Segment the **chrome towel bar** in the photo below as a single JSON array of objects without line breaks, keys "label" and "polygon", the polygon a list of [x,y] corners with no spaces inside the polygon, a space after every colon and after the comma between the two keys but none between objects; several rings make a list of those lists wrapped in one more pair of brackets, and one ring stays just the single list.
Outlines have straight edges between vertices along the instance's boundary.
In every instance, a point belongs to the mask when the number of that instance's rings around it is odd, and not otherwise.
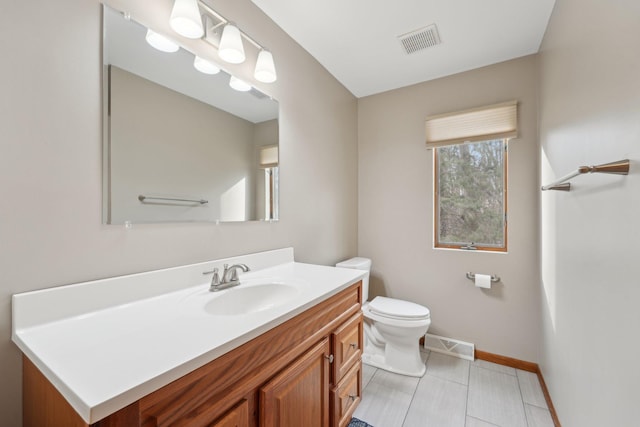
[{"label": "chrome towel bar", "polygon": [[[466,272],[466,277],[470,280],[474,281],[475,279],[475,274],[470,272]],[[501,280],[499,276],[495,275],[491,275],[491,282],[497,283],[498,282]]]},{"label": "chrome towel bar", "polygon": [[169,198],[157,197],[153,197],[141,195],[139,195],[138,198],[140,202],[144,203],[147,201],[157,201],[155,200],[164,201],[183,202],[192,203],[207,204],[209,200],[199,199],[200,200],[194,199]]},{"label": "chrome towel bar", "polygon": [[552,183],[541,187],[541,191],[553,190],[566,191],[570,191],[571,187],[571,183],[565,182],[581,174],[594,173],[603,173],[624,175],[628,175],[630,162],[628,159],[618,161],[594,166],[581,166],[576,171],[565,176]]}]

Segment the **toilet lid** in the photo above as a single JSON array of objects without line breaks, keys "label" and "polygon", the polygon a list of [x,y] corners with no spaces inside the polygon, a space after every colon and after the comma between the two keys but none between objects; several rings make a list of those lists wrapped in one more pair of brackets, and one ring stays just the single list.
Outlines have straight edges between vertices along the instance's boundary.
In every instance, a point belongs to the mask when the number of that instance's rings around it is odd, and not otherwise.
[{"label": "toilet lid", "polygon": [[421,305],[406,301],[392,298],[377,296],[368,305],[370,311],[376,314],[392,318],[401,319],[426,319],[430,317],[430,313],[429,309]]}]

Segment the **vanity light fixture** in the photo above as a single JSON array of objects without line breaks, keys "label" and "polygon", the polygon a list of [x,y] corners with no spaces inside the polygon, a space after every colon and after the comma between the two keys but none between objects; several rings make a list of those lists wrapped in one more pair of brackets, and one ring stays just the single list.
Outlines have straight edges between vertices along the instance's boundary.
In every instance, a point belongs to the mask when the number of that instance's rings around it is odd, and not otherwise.
[{"label": "vanity light fixture", "polygon": [[[240,64],[247,60],[243,42],[248,42],[256,48],[258,52],[254,74],[255,79],[264,83],[271,83],[277,81],[277,76],[273,56],[270,52],[228,20],[214,10],[202,0],[174,0],[170,21],[170,26],[179,34],[185,37],[196,39],[201,38],[208,43],[217,48],[219,57],[226,62],[234,64]],[[203,72],[194,62],[197,69]],[[196,58],[197,63],[201,61]]]},{"label": "vanity light fixture", "polygon": [[200,39],[204,34],[204,30],[198,4],[198,0],[175,0],[170,19],[170,25],[172,29],[182,36],[192,39]]},{"label": "vanity light fixture", "polygon": [[194,63],[194,67],[199,71],[205,74],[215,75],[219,73],[221,69],[217,65],[210,61],[202,58],[198,56],[195,56]]},{"label": "vanity light fixture", "polygon": [[261,49],[258,55],[254,73],[254,77],[260,82],[269,83],[276,81],[277,77],[274,64],[273,57],[270,51],[263,49]]},{"label": "vanity light fixture", "polygon": [[242,41],[242,38],[238,27],[231,23],[227,23],[224,27],[220,41],[218,53],[221,59],[232,64],[239,64],[245,61],[246,58]]},{"label": "vanity light fixture", "polygon": [[240,79],[232,75],[229,82],[230,87],[237,91],[244,92],[251,90],[252,86]]},{"label": "vanity light fixture", "polygon": [[168,38],[148,28],[147,33],[145,38],[148,44],[149,44],[156,49],[164,52],[171,53],[175,52],[179,50],[179,45],[174,42]]}]

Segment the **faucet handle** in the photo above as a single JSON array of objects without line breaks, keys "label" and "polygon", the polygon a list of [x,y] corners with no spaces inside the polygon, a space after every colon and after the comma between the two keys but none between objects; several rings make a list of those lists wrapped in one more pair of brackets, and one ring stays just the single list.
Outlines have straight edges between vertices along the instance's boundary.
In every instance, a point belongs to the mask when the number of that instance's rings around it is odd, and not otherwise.
[{"label": "faucet handle", "polygon": [[229,280],[230,281],[232,282],[240,280],[238,278],[238,268],[234,267],[231,272]]},{"label": "faucet handle", "polygon": [[206,271],[202,273],[203,275],[212,274],[213,274],[211,281],[211,285],[213,286],[215,285],[219,285],[221,281],[220,282],[219,270],[218,268],[214,268],[214,269],[210,271]]},{"label": "faucet handle", "polygon": [[219,269],[218,268],[214,268],[213,272],[213,276],[211,281],[211,285],[219,285],[220,283]]}]

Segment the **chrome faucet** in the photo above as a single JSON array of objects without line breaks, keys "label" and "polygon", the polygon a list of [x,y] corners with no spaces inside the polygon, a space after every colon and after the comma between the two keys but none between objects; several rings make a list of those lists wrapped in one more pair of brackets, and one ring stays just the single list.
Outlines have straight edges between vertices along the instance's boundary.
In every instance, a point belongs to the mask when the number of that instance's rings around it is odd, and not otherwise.
[{"label": "chrome faucet", "polygon": [[221,277],[220,277],[218,268],[214,268],[213,271],[202,273],[207,274],[213,273],[213,274],[209,291],[214,292],[236,286],[241,284],[238,277],[237,269],[241,269],[244,273],[250,271],[250,268],[245,264],[235,264],[231,266],[224,264],[224,270]]}]

